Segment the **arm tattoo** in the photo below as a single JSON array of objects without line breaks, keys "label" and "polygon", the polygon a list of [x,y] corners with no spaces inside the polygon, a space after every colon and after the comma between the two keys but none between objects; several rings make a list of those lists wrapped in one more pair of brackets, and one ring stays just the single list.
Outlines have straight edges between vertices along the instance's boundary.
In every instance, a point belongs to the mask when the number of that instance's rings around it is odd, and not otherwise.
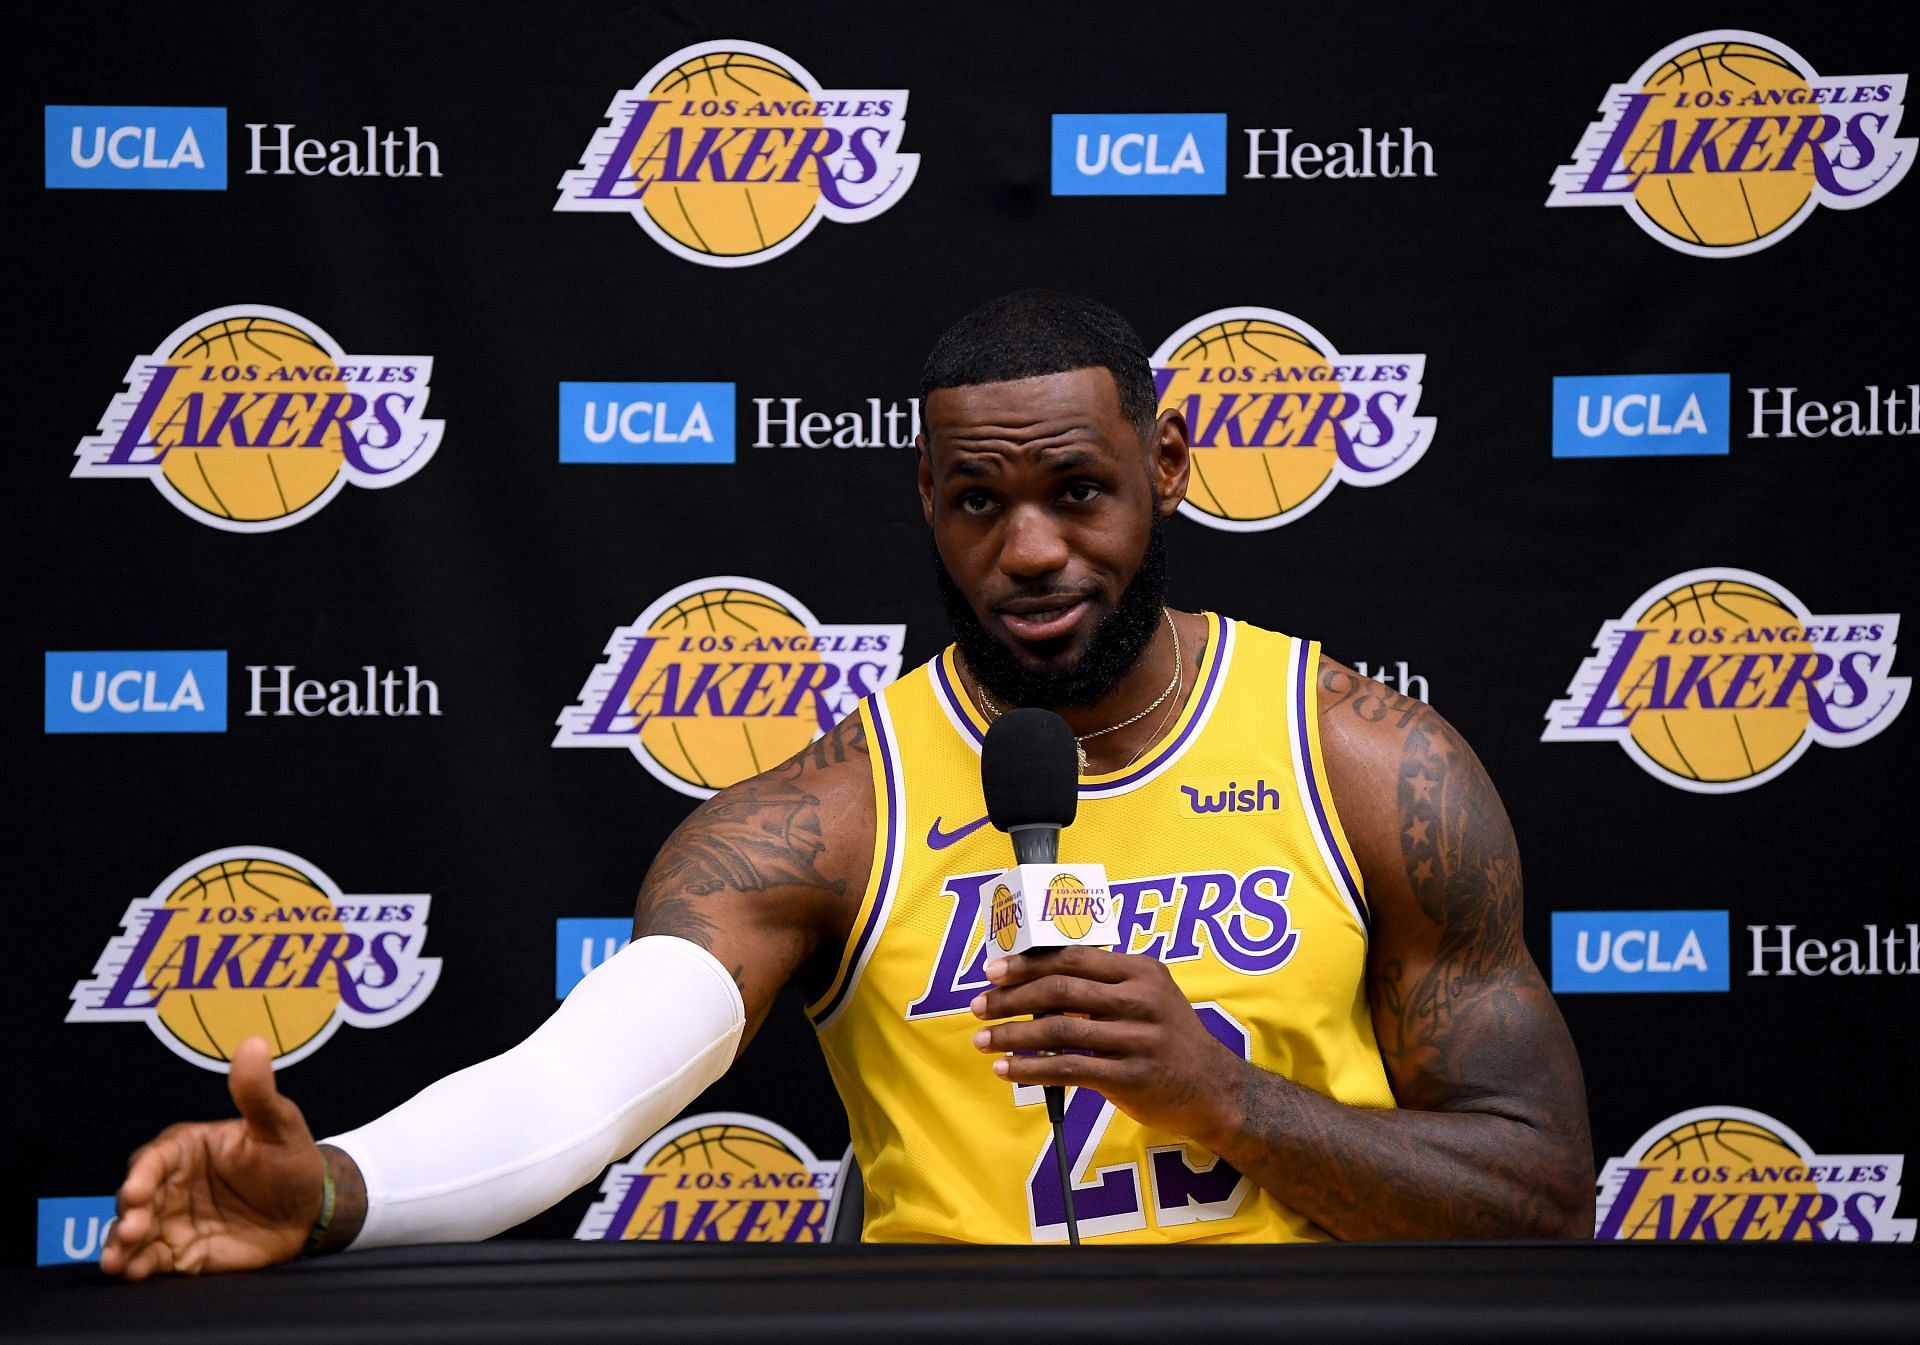
[{"label": "arm tattoo", "polygon": [[1515,1236],[1591,1232],[1593,1179],[1583,1085],[1571,1041],[1523,941],[1521,872],[1513,833],[1489,778],[1466,744],[1428,706],[1331,666],[1322,666],[1322,713],[1350,714],[1370,725],[1391,725],[1401,748],[1395,789],[1400,865],[1410,900],[1381,913],[1398,923],[1391,939],[1377,937],[1367,985],[1381,1055],[1402,1110],[1368,1111],[1343,1106],[1270,1073],[1247,1069],[1243,1126],[1229,1161],[1336,1236],[1353,1238]]},{"label": "arm tattoo", "polygon": [[826,848],[820,817],[820,799],[809,786],[811,773],[867,755],[864,731],[856,715],[773,771],[729,788],[706,801],[683,821],[659,852],[640,894],[635,916],[635,936],[673,934],[713,951],[714,925],[706,898],[725,892],[760,893],[795,887],[843,896],[846,884],[823,876],[815,865]]}]

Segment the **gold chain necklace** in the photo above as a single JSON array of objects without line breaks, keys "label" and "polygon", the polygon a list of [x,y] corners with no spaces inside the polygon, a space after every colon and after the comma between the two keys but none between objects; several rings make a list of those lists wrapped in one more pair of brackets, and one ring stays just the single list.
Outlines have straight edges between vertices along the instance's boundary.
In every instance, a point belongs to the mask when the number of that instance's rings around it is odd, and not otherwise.
[{"label": "gold chain necklace", "polygon": [[[1088,772],[1089,762],[1084,745],[1086,741],[1129,727],[1152,713],[1167,701],[1183,684],[1184,670],[1178,631],[1168,609],[1162,608],[1172,638],[1175,660],[1174,677],[1160,695],[1146,707],[1129,717],[1105,728],[1075,736],[1079,770],[1083,774]],[[991,722],[1001,716],[1002,710],[995,704],[984,686],[976,680],[976,693],[981,707]],[[1127,764],[1131,765],[1153,740],[1149,739]]]}]

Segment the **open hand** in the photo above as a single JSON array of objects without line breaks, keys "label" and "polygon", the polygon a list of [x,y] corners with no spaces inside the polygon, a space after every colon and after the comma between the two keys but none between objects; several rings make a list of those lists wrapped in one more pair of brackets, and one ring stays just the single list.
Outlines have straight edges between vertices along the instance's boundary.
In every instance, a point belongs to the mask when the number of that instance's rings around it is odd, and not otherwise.
[{"label": "open hand", "polygon": [[157,1273],[195,1274],[256,1268],[298,1256],[321,1210],[324,1160],[298,1107],[276,1090],[270,1049],[263,1038],[249,1038],[235,1050],[227,1083],[240,1117],[216,1122],[174,1124],[134,1153],[117,1196],[118,1215],[101,1254],[104,1272],[136,1281]]}]

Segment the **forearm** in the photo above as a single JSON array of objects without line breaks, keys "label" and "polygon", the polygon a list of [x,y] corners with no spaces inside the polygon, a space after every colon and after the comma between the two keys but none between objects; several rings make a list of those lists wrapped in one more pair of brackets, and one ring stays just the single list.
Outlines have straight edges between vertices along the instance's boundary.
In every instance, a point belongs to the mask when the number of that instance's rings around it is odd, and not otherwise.
[{"label": "forearm", "polygon": [[512,1050],[440,1080],[368,1125],[330,1138],[338,1217],[342,1175],[359,1193],[345,1193],[358,1224],[351,1238],[326,1236],[337,1247],[483,1239],[521,1222],[592,1179],[610,1161],[630,1151],[723,1073],[740,1041],[745,1013],[735,984],[711,955],[679,938],[639,939],[585,978],[546,1024]]},{"label": "forearm", "polygon": [[1236,1105],[1223,1106],[1219,1131],[1197,1139],[1263,1188],[1340,1240],[1591,1236],[1594,1204],[1591,1159],[1580,1140],[1518,1118],[1485,1111],[1440,1112],[1349,1107],[1257,1067],[1241,1064],[1243,1085]]}]

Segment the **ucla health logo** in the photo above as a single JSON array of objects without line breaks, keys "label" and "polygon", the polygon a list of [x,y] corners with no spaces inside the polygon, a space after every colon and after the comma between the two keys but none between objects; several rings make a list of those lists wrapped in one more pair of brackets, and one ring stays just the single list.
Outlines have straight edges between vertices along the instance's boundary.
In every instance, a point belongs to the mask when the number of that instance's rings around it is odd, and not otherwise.
[{"label": "ucla health logo", "polygon": [[1729,919],[1727,911],[1586,912],[1555,911],[1552,915],[1552,956],[1553,988],[1556,993],[1726,991],[1729,987],[1730,958]]},{"label": "ucla health logo", "polygon": [[207,107],[144,107],[47,105],[45,110],[45,186],[50,189],[226,190],[226,109]]},{"label": "ucla health logo", "polygon": [[560,462],[590,464],[732,464],[735,460],[735,389],[733,383],[640,383],[564,382],[560,384]]},{"label": "ucla health logo", "polygon": [[785,761],[852,711],[859,699],[898,676],[903,656],[904,625],[825,625],[791,594],[761,580],[728,576],[691,581],[658,598],[631,624],[616,628],[575,705],[562,712],[553,746],[626,748],[662,783],[701,799]]},{"label": "ucla health logo", "polygon": [[293,312],[261,305],[240,305],[209,311],[189,320],[160,342],[151,355],[136,357],[94,436],[80,441],[73,477],[148,479],[172,505],[197,522],[226,531],[256,533],[284,529],[312,517],[350,484],[377,490],[408,480],[430,461],[441,440],[442,422],[424,418],[433,364],[431,357],[350,355],[322,328]]},{"label": "ucla health logo", "polygon": [[1912,1242],[1916,1221],[1897,1217],[1904,1157],[1899,1154],[1822,1154],[1781,1121],[1764,1113],[1736,1106],[1708,1106],[1681,1112],[1654,1125],[1621,1157],[1608,1159],[1598,1179],[1597,1240]]},{"label": "ucla health logo", "polygon": [[37,1200],[37,1266],[97,1262],[117,1213],[115,1196],[42,1197]]},{"label": "ucla health logo", "polygon": [[1056,196],[1207,195],[1226,194],[1226,114],[1169,114],[1055,114],[1052,119],[1052,194]]},{"label": "ucla health logo", "polygon": [[900,89],[825,89],[797,61],[772,47],[725,39],[682,48],[653,67],[633,87],[617,93],[577,168],[564,174],[555,210],[628,213],[660,245],[680,258],[710,266],[735,267],[764,263],[798,245],[823,217],[839,223],[862,223],[882,214],[906,194],[918,169],[918,155],[900,152],[908,93]]},{"label": "ucla health logo", "polygon": [[1571,161],[1554,171],[1547,206],[1617,206],[1625,209],[1643,231],[1674,250],[1698,257],[1743,256],[1768,248],[1798,228],[1819,204],[1850,211],[1877,201],[1903,179],[1913,162],[1915,139],[1896,139],[1907,82],[1906,74],[1822,76],[1798,53],[1769,36],[1738,30],[1713,30],[1684,38],[1655,53],[1624,83],[1610,86]]},{"label": "ucla health logo", "polygon": [[1341,354],[1328,339],[1304,321],[1272,308],[1238,307],[1209,312],[1180,328],[1161,344],[1153,359],[1160,410],[1184,413],[1192,446],[1190,486],[1181,513],[1208,526],[1231,531],[1264,531],[1304,517],[1340,483],[1371,487],[1396,479],[1421,459],[1433,436],[1435,421],[1417,414],[1425,356]]},{"label": "ucla health logo", "polygon": [[1623,618],[1605,621],[1564,698],[1551,703],[1543,742],[1616,741],[1648,774],[1692,792],[1725,793],[1750,789],[1776,777],[1798,760],[1811,742],[1840,749],[1868,741],[1895,720],[1908,696],[1910,679],[1891,675],[1899,623],[1897,613],[1818,616],[1784,587],[1756,573],[1724,567],[1689,571],[1656,584],[1629,605]]},{"label": "ucla health logo", "polygon": [[238,1044],[249,1036],[265,1037],[283,1067],[308,1057],[328,1041],[343,1022],[362,1028],[388,1027],[417,1009],[436,985],[441,961],[422,955],[430,898],[427,894],[347,895],[315,865],[286,851],[243,845],[204,854],[175,869],[150,895],[131,902],[122,918],[122,932],[107,943],[91,977],[75,984],[66,1022],[143,1022],[170,1051],[197,1066],[224,1073]]},{"label": "ucla health logo", "polygon": [[45,653],[44,731],[50,734],[88,733],[225,732],[227,727],[226,687],[227,655],[222,649],[197,651],[49,651]]},{"label": "ucla health logo", "polygon": [[601,1184],[601,1198],[587,1210],[574,1236],[582,1240],[633,1240],[803,1243],[824,1241],[826,1217],[834,1195],[838,1164],[821,1161],[798,1136],[770,1120],[749,1114],[717,1112],[681,1118],[658,1132],[627,1160],[611,1166]]},{"label": "ucla health logo", "polygon": [[1553,380],[1552,455],[1557,458],[1693,455],[1725,455],[1729,453],[1730,375],[1724,373],[1558,377]]}]

